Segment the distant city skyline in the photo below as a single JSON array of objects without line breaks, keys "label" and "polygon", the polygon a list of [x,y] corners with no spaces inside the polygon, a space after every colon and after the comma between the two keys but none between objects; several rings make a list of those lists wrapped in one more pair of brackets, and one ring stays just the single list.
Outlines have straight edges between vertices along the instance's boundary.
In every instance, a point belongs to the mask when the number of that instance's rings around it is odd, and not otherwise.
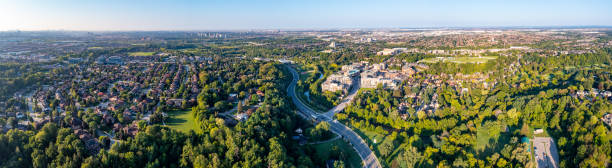
[{"label": "distant city skyline", "polygon": [[141,0],[125,1],[117,0],[95,1],[61,0],[54,1],[38,0],[0,0],[0,31],[13,30],[73,30],[96,31],[138,31],[175,30],[242,30],[265,29],[336,29],[359,28],[416,28],[439,27],[524,27],[589,26],[612,26],[612,1],[599,0],[573,1],[564,0],[556,1],[549,0],[535,1],[519,0],[510,2],[477,0],[459,1],[444,0],[434,1],[395,1],[391,0],[369,1],[330,0],[294,1],[266,0],[256,2],[244,0],[181,0],[171,1],[155,0],[147,1]]}]

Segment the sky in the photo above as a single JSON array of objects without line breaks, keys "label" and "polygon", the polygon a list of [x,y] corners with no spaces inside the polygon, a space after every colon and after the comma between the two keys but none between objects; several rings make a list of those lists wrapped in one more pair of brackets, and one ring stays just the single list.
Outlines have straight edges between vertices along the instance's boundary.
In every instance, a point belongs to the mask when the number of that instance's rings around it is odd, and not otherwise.
[{"label": "sky", "polygon": [[373,0],[369,1],[359,0],[0,0],[0,31],[7,30],[74,30],[97,31],[206,30],[244,30],[267,29],[335,29],[358,28],[412,28],[435,27],[486,27],[527,26],[612,26],[612,0],[502,0],[390,0]]}]

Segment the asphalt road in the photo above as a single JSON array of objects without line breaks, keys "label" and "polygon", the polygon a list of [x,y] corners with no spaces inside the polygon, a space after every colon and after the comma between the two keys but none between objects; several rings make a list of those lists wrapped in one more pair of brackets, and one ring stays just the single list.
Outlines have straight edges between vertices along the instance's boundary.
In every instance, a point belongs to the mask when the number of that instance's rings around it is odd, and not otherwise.
[{"label": "asphalt road", "polygon": [[[291,83],[287,89],[287,92],[303,117],[307,117],[311,119],[322,121],[327,121],[330,125],[331,130],[335,133],[341,136],[349,141],[358,154],[362,160],[364,167],[369,168],[381,168],[379,161],[375,155],[370,149],[363,139],[351,129],[340,123],[332,120],[333,116],[329,117],[326,115],[321,115],[317,113],[312,109],[311,109],[298,99],[295,93],[295,89],[297,82],[299,79],[299,75],[296,70],[291,67],[286,65],[286,66],[292,74],[293,79]],[[338,108],[334,107],[331,112],[334,113],[341,110],[345,107],[347,103],[343,102],[343,106]],[[356,87],[355,91],[359,89]],[[325,114],[329,114],[329,112]]]}]

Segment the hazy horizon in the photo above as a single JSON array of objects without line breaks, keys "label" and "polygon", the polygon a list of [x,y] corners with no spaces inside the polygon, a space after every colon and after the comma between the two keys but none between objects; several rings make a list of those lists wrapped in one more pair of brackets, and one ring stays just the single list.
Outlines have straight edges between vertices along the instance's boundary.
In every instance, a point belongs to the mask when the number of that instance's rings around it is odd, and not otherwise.
[{"label": "hazy horizon", "polygon": [[199,1],[183,0],[167,2],[161,1],[85,1],[66,0],[52,1],[28,0],[22,1],[0,0],[0,31],[20,30],[24,31],[53,30],[76,31],[187,31],[210,30],[321,30],[362,28],[366,29],[411,28],[453,28],[530,27],[605,27],[612,26],[612,12],[607,9],[612,6],[612,2],[600,0],[588,1],[536,1],[492,2],[481,0],[458,2],[445,0],[434,2],[377,1],[373,2],[361,1],[324,1],[290,2],[270,0],[257,2],[239,0],[223,1]]}]

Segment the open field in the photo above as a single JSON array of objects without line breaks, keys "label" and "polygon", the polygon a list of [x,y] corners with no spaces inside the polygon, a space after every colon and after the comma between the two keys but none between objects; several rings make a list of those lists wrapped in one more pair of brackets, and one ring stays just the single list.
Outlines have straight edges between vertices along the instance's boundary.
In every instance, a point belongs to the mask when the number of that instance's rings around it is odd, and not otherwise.
[{"label": "open field", "polygon": [[[332,154],[336,154],[332,151],[337,150],[338,150],[341,158],[344,158],[345,165],[347,165],[347,167],[358,168],[362,167],[361,164],[361,160],[359,156],[353,148],[348,143],[341,139],[336,140],[324,143],[312,145],[311,146],[316,149],[316,156],[318,156],[318,158],[325,159],[329,159]],[[335,145],[338,148],[334,148]],[[315,161],[316,163],[316,160],[312,160]]]},{"label": "open field", "polygon": [[129,56],[151,56],[156,52],[131,52],[130,54],[129,52]]},{"label": "open field", "polygon": [[566,70],[572,70],[576,69],[581,70],[598,70],[603,68],[607,68],[609,66],[605,64],[594,64],[590,66],[574,67],[576,66],[567,66],[563,67],[565,71]]},{"label": "open field", "polygon": [[96,50],[105,49],[103,47],[88,47],[89,50]]},{"label": "open field", "polygon": [[481,126],[477,128],[476,142],[473,146],[473,148],[477,153],[479,157],[485,157],[497,152],[503,148],[505,144],[509,144],[511,137],[510,133],[506,132],[500,132],[497,127],[492,128],[488,128]]},{"label": "open field", "polygon": [[387,136],[383,134],[378,133],[374,131],[371,131],[363,129],[354,129],[355,132],[363,138],[365,142],[372,146],[373,150],[374,151],[378,154],[380,154],[377,147],[379,147],[377,146],[385,141],[389,141],[392,139],[387,138]]},{"label": "open field", "polygon": [[491,60],[497,59],[497,56],[483,56],[479,57],[440,57],[423,59],[417,62],[433,63],[442,62],[448,62],[461,64],[466,63],[485,63]]},{"label": "open field", "polygon": [[173,129],[184,132],[189,132],[190,130],[194,130],[199,133],[200,129],[200,128],[196,126],[195,121],[195,119],[192,114],[190,110],[174,110],[176,111],[172,111],[168,112],[168,117],[169,117],[166,123],[166,126]]}]

